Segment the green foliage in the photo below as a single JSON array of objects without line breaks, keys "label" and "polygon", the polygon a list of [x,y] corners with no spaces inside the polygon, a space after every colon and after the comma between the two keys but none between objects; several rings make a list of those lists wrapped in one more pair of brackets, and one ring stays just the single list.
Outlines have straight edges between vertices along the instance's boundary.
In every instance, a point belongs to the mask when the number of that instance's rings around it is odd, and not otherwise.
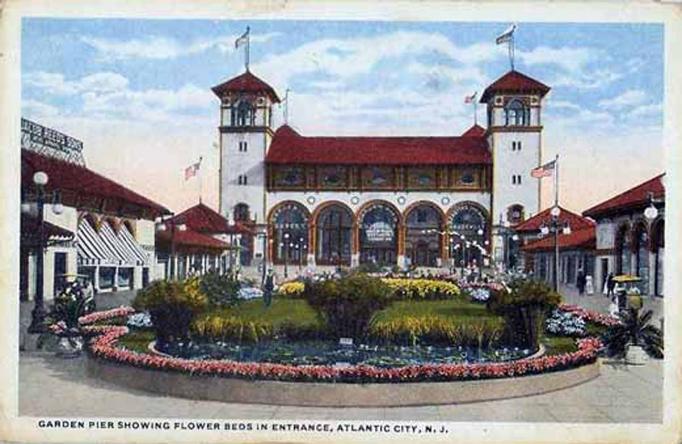
[{"label": "green foliage", "polygon": [[74,332],[79,329],[79,318],[86,313],[86,306],[87,302],[85,298],[67,294],[62,294],[55,298],[55,302],[53,310],[50,317],[53,322],[63,321],[66,326],[67,331],[71,331]]},{"label": "green foliage", "polygon": [[307,282],[304,291],[304,298],[320,315],[325,321],[328,332],[335,338],[348,337],[359,339],[365,336],[370,322],[376,313],[390,304],[392,291],[389,286],[380,280],[361,273],[355,273],[346,277],[318,282]]},{"label": "green foliage", "polygon": [[240,282],[232,276],[228,275],[221,275],[217,273],[210,273],[201,277],[200,284],[200,290],[207,298],[209,305],[216,307],[223,307],[235,305],[239,302],[238,293],[241,287]]},{"label": "green foliage", "polygon": [[383,271],[383,268],[381,264],[373,262],[369,262],[358,265],[360,266],[353,269],[353,274],[368,273],[379,273]]},{"label": "green foliage", "polygon": [[575,338],[568,337],[554,336],[546,336],[542,341],[545,348],[545,355],[557,355],[574,352],[578,351]]},{"label": "green foliage", "polygon": [[154,332],[137,330],[129,333],[121,337],[118,341],[118,345],[129,350],[141,353],[148,353],[148,345],[155,339]]},{"label": "green foliage", "polygon": [[490,311],[504,317],[506,322],[505,331],[505,340],[511,344],[533,349],[537,348],[539,344],[539,336],[543,326],[546,314],[560,303],[561,297],[543,282],[524,279],[515,279],[508,284],[509,290],[504,289],[493,291],[487,305]]},{"label": "green foliage", "polygon": [[187,340],[189,336],[189,327],[193,317],[207,307],[207,298],[200,290],[200,283],[198,278],[191,278],[184,281],[156,281],[146,288],[139,291],[132,305],[138,311],[148,310],[157,336],[157,340],[163,343],[175,340]]},{"label": "green foliage", "polygon": [[417,317],[407,316],[385,321],[373,322],[370,331],[371,338],[380,342],[414,345],[418,343],[455,345],[479,347],[479,348],[495,346],[501,338],[503,330],[503,324],[500,319],[479,319],[462,323],[455,320],[436,316]]},{"label": "green foliage", "polygon": [[244,342],[255,343],[264,340],[272,339],[274,335],[274,331],[272,323],[265,321],[249,321],[235,317],[224,317],[212,314],[208,314],[197,319],[191,324],[192,331],[202,337],[224,341],[230,340],[240,343]]},{"label": "green foliage", "polygon": [[651,356],[657,358],[663,358],[663,336],[661,330],[649,323],[653,314],[652,310],[648,310],[640,315],[640,311],[636,308],[631,308],[620,314],[621,323],[613,326],[608,329],[604,335],[604,342],[609,356],[622,358],[626,353],[628,345],[640,346]]}]

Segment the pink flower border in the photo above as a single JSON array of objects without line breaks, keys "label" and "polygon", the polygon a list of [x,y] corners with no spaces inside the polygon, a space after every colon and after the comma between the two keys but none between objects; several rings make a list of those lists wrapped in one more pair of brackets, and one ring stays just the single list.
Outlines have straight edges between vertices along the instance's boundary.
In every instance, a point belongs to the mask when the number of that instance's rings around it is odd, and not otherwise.
[{"label": "pink flower border", "polygon": [[[191,360],[131,351],[117,346],[118,339],[130,331],[126,326],[91,326],[87,328],[90,333],[97,334],[90,342],[90,351],[93,356],[110,361],[145,368],[202,375],[286,381],[341,382],[371,382],[375,383],[435,381],[456,381],[514,377],[560,370],[579,366],[595,362],[602,344],[599,339],[592,337],[577,340],[578,351],[552,356],[543,356],[502,363],[456,364],[437,364],[415,365],[393,368],[384,368],[362,365],[339,368],[340,367],[318,365],[304,366],[281,364],[216,360]],[[614,319],[579,307],[563,305],[560,309],[574,312],[598,323],[610,324]],[[106,312],[94,313],[90,317],[99,320],[120,316],[122,312],[133,313],[128,306]]]}]

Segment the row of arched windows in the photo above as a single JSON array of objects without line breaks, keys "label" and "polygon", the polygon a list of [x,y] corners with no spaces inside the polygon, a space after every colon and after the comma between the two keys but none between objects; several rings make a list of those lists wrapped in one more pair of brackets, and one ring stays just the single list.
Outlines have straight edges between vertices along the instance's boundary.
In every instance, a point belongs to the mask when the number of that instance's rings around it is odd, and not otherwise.
[{"label": "row of arched windows", "polygon": [[650,224],[643,220],[639,220],[632,224],[627,223],[620,226],[616,231],[615,244],[615,250],[616,261],[615,268],[616,274],[627,274],[639,276],[642,280],[642,288],[644,292],[659,295],[663,295],[663,256],[665,243],[664,234],[664,221],[661,217]]},{"label": "row of arched windows", "polygon": [[[316,263],[330,265],[350,265],[354,239],[353,230],[357,230],[358,250],[360,263],[374,263],[382,265],[395,265],[399,251],[403,251],[409,263],[418,266],[437,267],[446,247],[449,256],[453,257],[457,266],[475,262],[481,263],[483,253],[487,247],[488,231],[488,217],[485,209],[474,203],[461,203],[455,206],[447,217],[436,205],[426,202],[413,205],[403,215],[389,202],[377,201],[364,206],[356,215],[346,206],[340,203],[329,203],[311,215],[303,205],[295,202],[286,202],[277,206],[270,215],[272,254],[275,262],[305,263],[308,254],[314,254]],[[310,251],[311,235],[315,237],[315,251]],[[400,228],[404,228],[404,237],[399,233]],[[314,219],[314,231],[309,226]]]}]

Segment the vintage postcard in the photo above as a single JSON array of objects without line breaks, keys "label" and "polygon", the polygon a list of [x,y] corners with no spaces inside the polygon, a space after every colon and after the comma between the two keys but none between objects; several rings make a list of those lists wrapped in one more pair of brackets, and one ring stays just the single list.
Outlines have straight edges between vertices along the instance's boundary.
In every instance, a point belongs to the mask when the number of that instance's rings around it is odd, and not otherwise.
[{"label": "vintage postcard", "polygon": [[8,1],[1,7],[2,157],[1,270],[3,339],[0,439],[10,442],[670,442],[680,442],[679,316],[679,155],[680,145],[682,8],[666,2],[364,2],[72,2]]}]

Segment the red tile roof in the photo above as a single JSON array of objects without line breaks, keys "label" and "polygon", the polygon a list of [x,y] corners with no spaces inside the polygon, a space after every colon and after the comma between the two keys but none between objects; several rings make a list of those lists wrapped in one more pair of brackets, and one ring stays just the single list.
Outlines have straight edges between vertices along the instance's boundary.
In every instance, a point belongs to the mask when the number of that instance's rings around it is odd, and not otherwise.
[{"label": "red tile roof", "polygon": [[461,137],[484,137],[486,132],[484,128],[477,124],[475,124],[461,135]]},{"label": "red tile roof", "polygon": [[551,88],[536,80],[526,75],[514,70],[508,72],[488,86],[483,93],[480,100],[481,104],[487,102],[491,95],[498,92],[517,93],[539,93],[542,97],[548,93]]},{"label": "red tile roof", "polygon": [[229,248],[228,244],[211,236],[188,229],[184,231],[177,230],[173,233],[171,230],[157,231],[155,236],[157,245],[168,248],[172,240],[176,247],[188,247],[225,250]]},{"label": "red tile roof", "polygon": [[[594,249],[596,246],[596,228],[594,226],[580,230],[573,231],[569,234],[560,234],[558,237],[558,244],[560,249]],[[554,235],[549,235],[541,239],[536,240],[522,247],[522,250],[529,252],[553,251],[554,247]]]},{"label": "red tile roof", "polygon": [[190,229],[201,233],[220,234],[224,233],[228,234],[241,233],[253,232],[247,225],[237,221],[234,225],[229,225],[227,219],[220,215],[220,214],[203,203],[200,203],[174,216],[170,220],[177,224],[185,224]]},{"label": "red tile roof", "polygon": [[665,175],[665,172],[605,201],[584,211],[582,215],[592,217],[635,208],[648,204],[650,195],[652,192],[655,199],[665,198],[665,187],[662,179]]},{"label": "red tile roof", "polygon": [[376,165],[427,164],[491,164],[491,157],[486,140],[482,137],[304,137],[289,126],[285,124],[276,131],[265,161],[271,164],[372,164]]},{"label": "red tile roof", "polygon": [[33,174],[38,171],[44,171],[48,176],[47,191],[55,190],[75,193],[81,196],[86,196],[111,200],[117,205],[124,204],[144,209],[150,211],[154,217],[171,213],[168,209],[116,182],[85,167],[27,150],[22,150],[21,156],[22,162],[22,189],[34,189]]},{"label": "red tile roof", "polygon": [[[539,231],[542,225],[548,225],[551,223],[552,217],[550,213],[551,207],[518,224],[513,228],[518,232],[534,232]],[[577,214],[560,207],[561,211],[558,218],[560,223],[565,225],[567,222],[572,230],[576,231],[596,226],[594,222]]]},{"label": "red tile roof", "polygon": [[229,92],[266,93],[273,102],[277,103],[281,102],[275,91],[271,86],[253,74],[249,71],[246,72],[238,76],[228,80],[212,88],[212,91],[220,98]]}]

